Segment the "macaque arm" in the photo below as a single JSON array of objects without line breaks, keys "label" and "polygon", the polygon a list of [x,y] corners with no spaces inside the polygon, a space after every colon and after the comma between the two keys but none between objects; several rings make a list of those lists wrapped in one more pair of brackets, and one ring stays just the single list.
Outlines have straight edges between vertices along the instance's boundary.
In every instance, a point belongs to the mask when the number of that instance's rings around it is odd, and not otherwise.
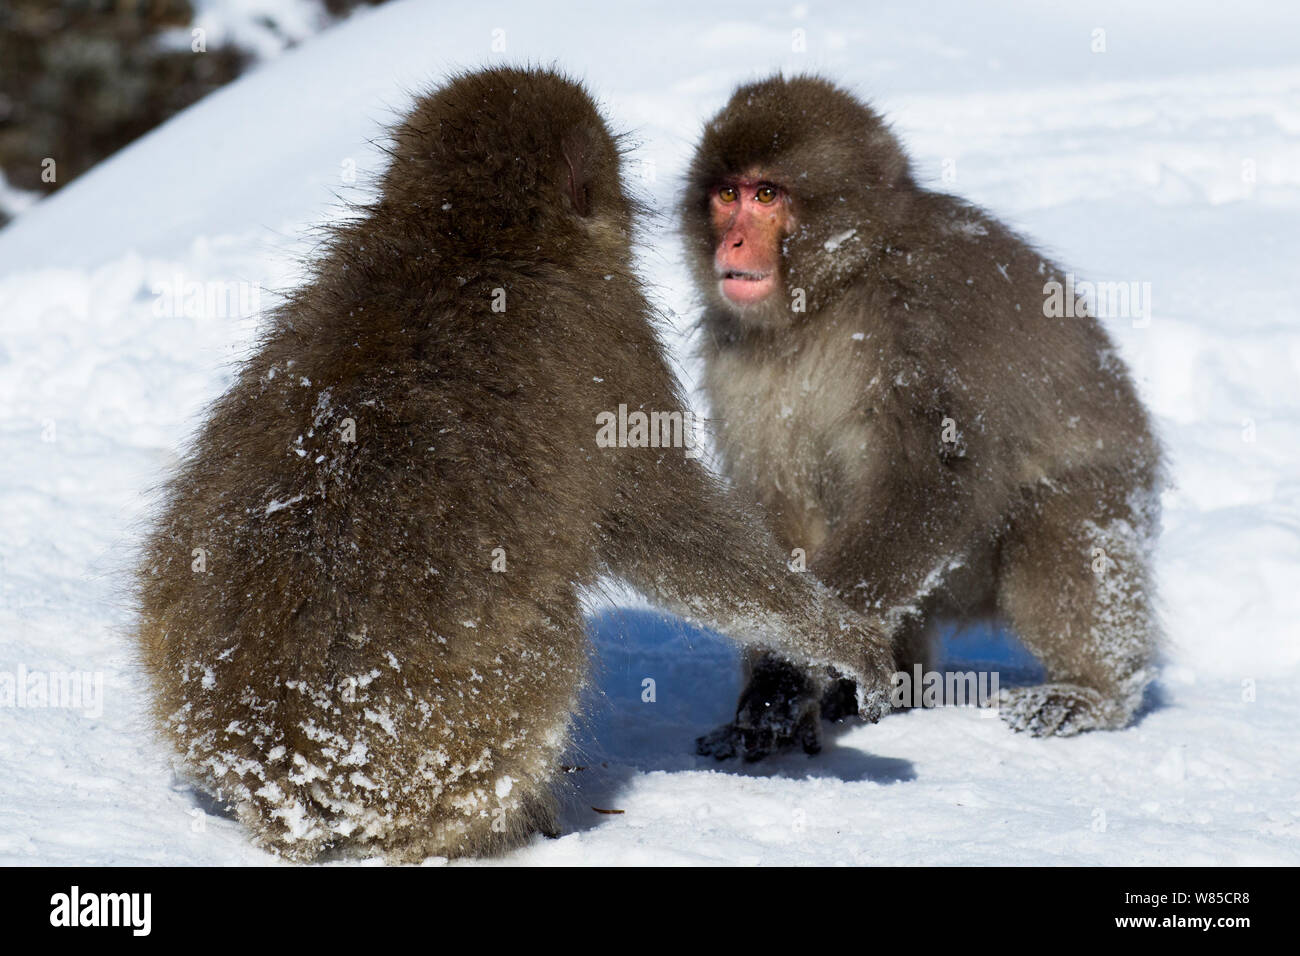
[{"label": "macaque arm", "polygon": [[[882,630],[844,606],[810,575],[789,570],[785,557],[757,516],[745,510],[701,464],[684,458],[670,459],[676,450],[656,453],[658,458],[628,450],[617,502],[602,524],[603,556],[610,570],[670,611],[744,643],[766,647],[792,659],[812,664],[829,664],[859,679],[866,695],[888,690],[893,661]],[[654,497],[661,507],[648,507],[638,490],[655,486],[668,492]]]},{"label": "macaque arm", "polygon": [[[994,476],[975,476],[976,470],[994,468],[991,445],[972,423],[975,419],[937,390],[917,381],[902,387],[880,420],[890,423],[876,430],[877,440],[865,452],[861,476],[833,522],[827,539],[810,560],[811,570],[854,607],[886,615],[916,603],[937,583],[948,563],[964,555],[977,534],[987,530],[985,511],[970,489],[988,487]],[[928,401],[918,400],[917,390],[938,398]]]}]

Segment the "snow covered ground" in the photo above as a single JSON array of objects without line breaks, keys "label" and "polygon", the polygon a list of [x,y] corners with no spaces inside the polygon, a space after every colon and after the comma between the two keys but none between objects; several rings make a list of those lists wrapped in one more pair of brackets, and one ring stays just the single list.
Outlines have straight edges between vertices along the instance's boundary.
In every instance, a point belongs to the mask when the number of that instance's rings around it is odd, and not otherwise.
[{"label": "snow covered ground", "polygon": [[[640,261],[680,330],[671,341],[687,378],[692,301],[670,215],[697,127],[739,81],[779,68],[820,70],[853,86],[890,114],[925,180],[990,207],[1087,278],[1151,283],[1152,321],[1109,323],[1171,448],[1177,486],[1168,493],[1159,571],[1171,647],[1153,705],[1132,729],[1065,740],[1022,738],[973,708],[910,712],[842,731],[820,757],[786,756],[749,767],[694,757],[693,738],[727,717],[739,684],[732,647],[630,603],[594,613],[597,688],[580,728],[562,838],[536,841],[504,863],[1038,863],[1191,864],[1300,863],[1300,321],[1293,291],[1300,249],[1300,9],[1283,3],[1187,4],[882,3],[732,4],[445,4],[407,0],[355,15],[187,111],[0,231],[0,675],[85,671],[102,679],[102,695],[65,708],[0,704],[0,863],[271,863],[230,820],[203,816],[146,733],[140,683],[131,666],[123,576],[147,513],[146,489],[164,476],[205,407],[225,386],[276,291],[292,284],[312,226],[336,212],[331,196],[358,197],[382,158],[369,143],[418,90],[452,69],[501,62],[554,63],[588,80],[616,124],[635,133],[638,187],[660,214],[647,231]],[[1024,664],[1005,634],[952,639],[949,661]],[[195,288],[217,296],[204,310],[185,309]],[[641,702],[642,678],[656,679],[657,701]]]}]

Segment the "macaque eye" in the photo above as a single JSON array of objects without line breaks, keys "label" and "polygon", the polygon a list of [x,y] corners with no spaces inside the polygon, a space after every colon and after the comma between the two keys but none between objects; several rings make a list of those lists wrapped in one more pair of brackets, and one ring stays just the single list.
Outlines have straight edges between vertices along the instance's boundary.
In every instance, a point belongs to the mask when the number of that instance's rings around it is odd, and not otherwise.
[{"label": "macaque eye", "polygon": [[731,186],[724,186],[719,189],[717,194],[720,201],[724,203],[730,203],[735,201],[738,197],[738,192],[736,188]]},{"label": "macaque eye", "polygon": [[765,204],[769,204],[773,202],[777,196],[777,191],[774,187],[768,186],[762,186],[755,192],[755,197],[758,202]]}]

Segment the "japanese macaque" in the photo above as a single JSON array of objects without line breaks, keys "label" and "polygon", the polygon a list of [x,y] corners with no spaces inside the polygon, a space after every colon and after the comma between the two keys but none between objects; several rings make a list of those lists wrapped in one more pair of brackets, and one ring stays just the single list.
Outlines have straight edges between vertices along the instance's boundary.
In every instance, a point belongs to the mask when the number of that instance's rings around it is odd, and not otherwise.
[{"label": "japanese macaque", "polygon": [[[811,572],[890,632],[899,670],[930,669],[936,619],[997,616],[1045,666],[1048,684],[1012,690],[1001,704],[1010,726],[1040,736],[1126,726],[1141,702],[1158,643],[1150,567],[1162,471],[1159,445],[1124,365],[1084,301],[1058,309],[1065,276],[1054,264],[980,208],[917,186],[902,148],[876,112],[818,77],[775,78],[741,87],[705,129],[691,166],[682,210],[689,263],[702,298],[703,387],[717,426],[722,468],[739,491],[761,505],[781,545],[805,559]],[[700,752],[754,759],[783,746],[817,750],[819,718],[852,712],[853,695],[823,669],[795,668],[775,654],[758,654],[734,722],[699,740]]]},{"label": "japanese macaque", "polygon": [[[183,772],[234,810],[263,846],[299,862],[331,854],[381,853],[395,862],[498,852],[556,827],[553,784],[588,665],[579,589],[611,572],[671,610],[744,641],[771,646],[793,660],[837,667],[863,683],[862,705],[874,715],[888,706],[891,656],[887,639],[807,575],[793,573],[753,508],[742,505],[696,460],[682,431],[683,403],[628,251],[637,208],[621,186],[619,146],[584,88],[551,72],[502,69],[461,76],[417,104],[396,131],[378,199],[333,228],[307,282],[274,313],[261,343],[213,410],[167,494],[139,569],[139,647],[159,726],[179,750]],[[633,410],[619,448],[597,439],[622,404]],[[659,417],[661,436],[645,435],[646,413]]]}]

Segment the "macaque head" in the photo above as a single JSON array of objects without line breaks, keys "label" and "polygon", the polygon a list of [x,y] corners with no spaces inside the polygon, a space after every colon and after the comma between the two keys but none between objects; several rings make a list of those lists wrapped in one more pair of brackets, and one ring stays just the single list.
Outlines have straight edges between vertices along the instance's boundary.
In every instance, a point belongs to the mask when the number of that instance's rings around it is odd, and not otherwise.
[{"label": "macaque head", "polygon": [[906,204],[914,188],[905,154],[880,117],[846,92],[817,77],[777,77],[739,88],[725,107],[707,125],[692,162],[683,211],[691,268],[709,303],[751,328],[783,328],[797,323],[831,299],[858,275],[904,217]]},{"label": "macaque head", "polygon": [[499,68],[463,75],[419,101],[394,135],[392,164],[383,183],[383,196],[412,227],[426,230],[441,254],[477,262],[492,258],[571,260],[572,255],[626,258],[635,205],[625,192],[620,175],[621,149],[584,86],[552,71]]}]

